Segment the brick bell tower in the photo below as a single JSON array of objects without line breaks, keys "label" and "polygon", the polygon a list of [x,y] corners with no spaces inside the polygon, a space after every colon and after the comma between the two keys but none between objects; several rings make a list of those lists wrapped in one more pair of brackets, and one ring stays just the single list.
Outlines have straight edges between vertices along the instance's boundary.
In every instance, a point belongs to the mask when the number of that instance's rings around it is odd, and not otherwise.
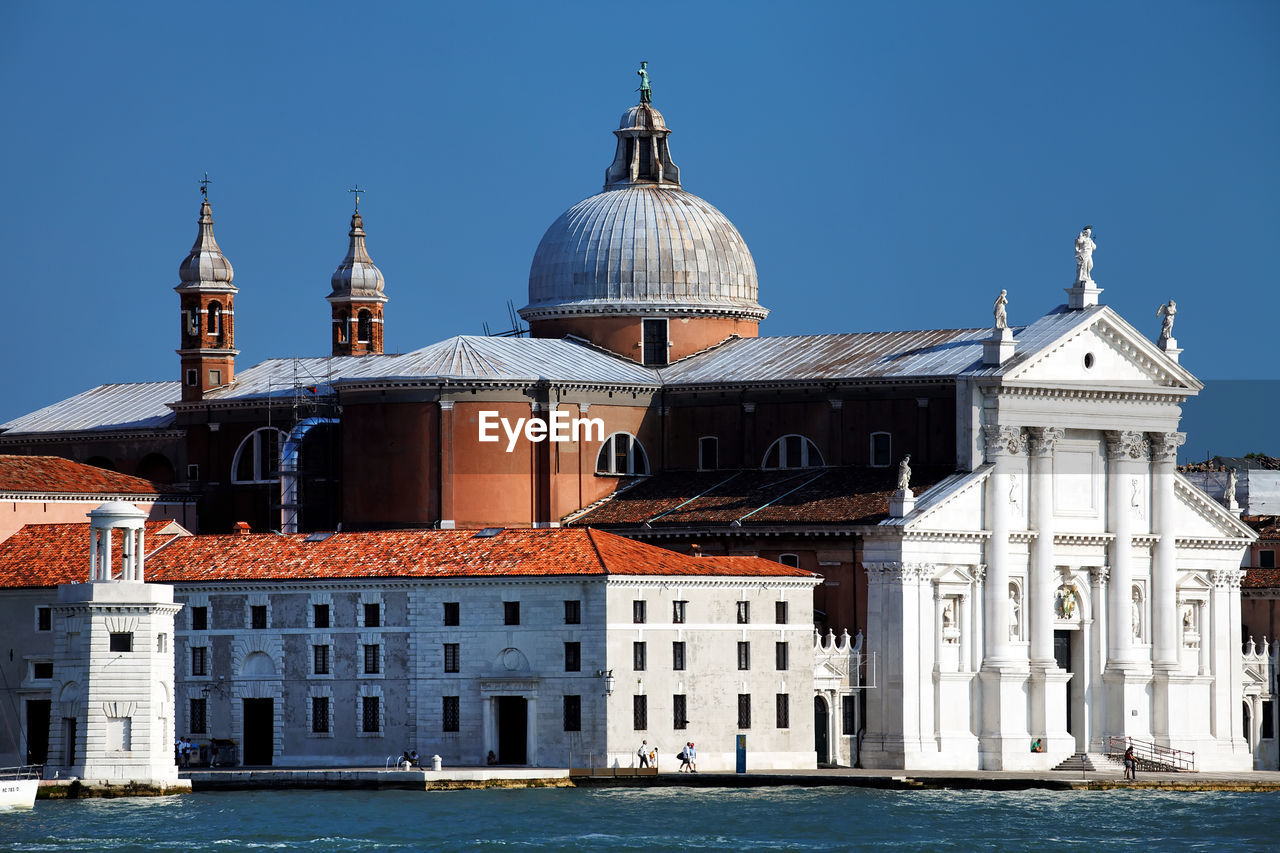
[{"label": "brick bell tower", "polygon": [[207,178],[201,182],[202,201],[197,240],[180,267],[180,284],[174,289],[180,296],[181,320],[181,348],[177,351],[181,360],[182,402],[200,400],[208,392],[233,383],[236,351],[234,347],[234,299],[237,289],[232,283],[234,275],[232,265],[222,253],[214,237],[211,207],[207,197]]},{"label": "brick bell tower", "polygon": [[327,298],[331,305],[332,319],[332,356],[358,356],[383,353],[383,331],[384,303],[389,300],[384,294],[384,278],[378,267],[374,265],[366,248],[362,217],[358,208],[360,188],[350,190],[356,194],[356,207],[351,219],[349,250],[331,277],[332,292]]}]

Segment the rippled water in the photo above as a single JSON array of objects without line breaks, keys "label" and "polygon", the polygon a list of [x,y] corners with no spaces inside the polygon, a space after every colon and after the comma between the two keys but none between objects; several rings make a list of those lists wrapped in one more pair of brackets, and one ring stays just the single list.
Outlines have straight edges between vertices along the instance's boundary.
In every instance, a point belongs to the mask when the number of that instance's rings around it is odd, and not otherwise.
[{"label": "rippled water", "polygon": [[1280,841],[1280,794],[1135,791],[1077,792],[883,791],[843,788],[713,789],[556,789],[425,792],[276,791],[192,794],[165,798],[39,802],[34,812],[0,812],[0,849],[29,851],[230,850],[253,849],[317,851],[512,850],[829,850],[892,849],[965,850],[1224,850],[1274,850]]}]

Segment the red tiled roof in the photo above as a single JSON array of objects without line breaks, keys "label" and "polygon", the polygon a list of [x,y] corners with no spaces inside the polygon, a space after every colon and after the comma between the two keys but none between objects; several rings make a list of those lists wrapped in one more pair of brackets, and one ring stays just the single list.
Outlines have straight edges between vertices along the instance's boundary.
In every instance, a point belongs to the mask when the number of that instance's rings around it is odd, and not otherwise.
[{"label": "red tiled roof", "polygon": [[1259,536],[1260,540],[1280,539],[1280,516],[1270,515],[1260,515],[1258,516],[1244,516],[1241,520],[1255,531]]},{"label": "red tiled roof", "polygon": [[[615,496],[571,522],[572,526],[633,527],[647,523],[651,528],[730,524],[739,520],[743,527],[762,524],[804,525],[809,524],[873,524],[887,518],[889,499],[897,487],[897,468],[863,468],[841,467],[816,469],[673,472],[659,474]],[[912,486],[917,495],[953,472],[949,470],[917,471]]]},{"label": "red tiled roof", "polygon": [[1280,587],[1280,569],[1247,568],[1245,575],[1241,582],[1242,589],[1270,589]]},{"label": "red tiled roof", "polygon": [[162,492],[174,492],[173,486],[163,486],[144,479],[53,456],[0,455],[0,492],[64,493],[102,495],[141,495],[156,496]]},{"label": "red tiled roof", "polygon": [[[582,529],[506,529],[491,537],[477,537],[475,531],[388,531],[336,533],[323,538],[304,534],[259,534],[176,537],[146,557],[145,571],[148,581],[181,582],[363,578],[606,575],[664,575],[812,577],[811,573],[759,558],[696,558],[640,543],[603,531]],[[88,525],[28,525],[0,545],[0,587],[48,586],[88,579]]]}]

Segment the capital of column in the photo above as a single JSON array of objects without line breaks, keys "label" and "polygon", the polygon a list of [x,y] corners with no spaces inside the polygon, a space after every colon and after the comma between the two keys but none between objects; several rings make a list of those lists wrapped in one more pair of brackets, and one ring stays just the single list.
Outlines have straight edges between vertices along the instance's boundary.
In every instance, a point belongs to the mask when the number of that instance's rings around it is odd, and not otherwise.
[{"label": "capital of column", "polygon": [[440,409],[443,411],[451,411],[454,407],[454,401],[448,400],[440,400],[439,403]]},{"label": "capital of column", "polygon": [[1150,452],[1150,442],[1145,438],[1143,433],[1135,431],[1106,431],[1107,459],[1112,460],[1145,460],[1149,458]]},{"label": "capital of column", "polygon": [[1018,455],[1024,452],[1026,445],[1026,436],[1021,427],[997,425],[984,425],[985,454],[988,461],[994,461],[995,457],[1002,455]]},{"label": "capital of column", "polygon": [[833,411],[837,411],[843,409],[844,400],[839,398],[829,398],[830,407]]},{"label": "capital of column", "polygon": [[975,581],[981,583],[985,581],[987,568],[986,564],[977,564],[971,567],[971,573]]},{"label": "capital of column", "polygon": [[1170,432],[1166,433],[1150,433],[1151,459],[1157,462],[1176,462],[1178,450],[1186,441],[1186,434],[1178,432]]},{"label": "capital of column", "polygon": [[1099,585],[1106,585],[1110,578],[1110,566],[1090,566],[1088,569],[1092,582]]},{"label": "capital of column", "polygon": [[1233,568],[1227,569],[1217,569],[1209,571],[1209,579],[1215,588],[1226,589],[1239,588],[1244,574],[1244,570]]},{"label": "capital of column", "polygon": [[742,405],[744,413],[751,414],[755,412],[756,404],[753,402],[743,402]]},{"label": "capital of column", "polygon": [[1032,427],[1027,429],[1029,450],[1031,456],[1039,457],[1052,456],[1056,443],[1064,437],[1065,432],[1062,428],[1052,427]]}]

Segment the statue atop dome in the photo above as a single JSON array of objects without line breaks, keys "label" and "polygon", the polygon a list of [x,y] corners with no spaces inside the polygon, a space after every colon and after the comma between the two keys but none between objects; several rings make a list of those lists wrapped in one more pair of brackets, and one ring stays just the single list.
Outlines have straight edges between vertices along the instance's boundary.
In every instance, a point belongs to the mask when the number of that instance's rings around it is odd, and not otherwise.
[{"label": "statue atop dome", "polygon": [[641,79],[641,84],[638,90],[640,93],[640,102],[643,104],[650,104],[652,100],[651,95],[651,88],[647,68],[647,61],[641,61],[641,67],[637,72]]},{"label": "statue atop dome", "polygon": [[1085,225],[1075,241],[1075,251],[1077,267],[1076,284],[1080,285],[1092,283],[1091,273],[1093,266],[1092,254],[1097,245],[1092,238],[1092,225]]}]

